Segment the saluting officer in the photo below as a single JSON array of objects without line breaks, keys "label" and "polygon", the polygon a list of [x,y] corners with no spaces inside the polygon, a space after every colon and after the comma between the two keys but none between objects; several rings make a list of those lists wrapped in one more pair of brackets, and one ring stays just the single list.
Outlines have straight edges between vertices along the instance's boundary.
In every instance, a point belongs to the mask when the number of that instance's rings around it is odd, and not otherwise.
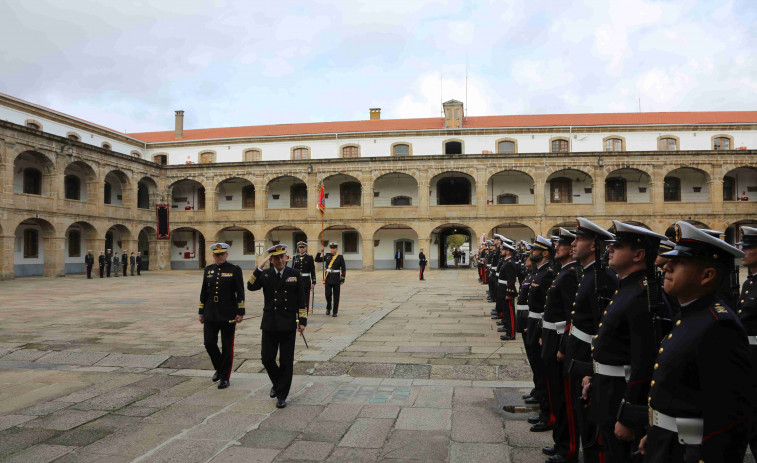
[{"label": "saluting officer", "polygon": [[530,259],[537,269],[529,287],[528,298],[528,319],[524,335],[524,340],[527,357],[531,366],[536,393],[540,408],[540,420],[530,428],[531,432],[542,432],[551,430],[554,423],[553,411],[550,406],[550,398],[548,393],[545,366],[541,356],[541,325],[545,304],[547,291],[555,276],[553,265],[554,248],[551,241],[537,234],[536,239],[531,249]]},{"label": "saluting officer", "polygon": [[316,271],[313,256],[307,254],[307,243],[301,240],[297,245],[298,254],[295,255],[292,261],[292,268],[299,270],[302,276],[309,280],[309,290],[307,294],[307,300],[306,307],[310,307],[310,290],[314,289],[316,281]]},{"label": "saluting officer", "polygon": [[[738,243],[745,255],[742,259],[742,265],[748,269],[748,275],[742,286],[738,307],[738,315],[747,333],[750,346],[751,360],[751,380],[753,384],[757,384],[757,286],[755,282],[757,278],[757,227],[742,226],[742,240]],[[752,428],[753,433],[748,441],[753,455],[757,458],[757,423],[755,423]],[[752,420],[757,421],[757,409],[753,409]]]},{"label": "saluting officer", "polygon": [[86,274],[88,279],[92,278],[91,274],[93,265],[94,265],[94,255],[92,254],[92,250],[88,250],[85,259]]},{"label": "saluting officer", "polygon": [[[323,262],[326,274],[325,283],[325,297],[327,304],[326,315],[330,314],[333,308],[333,317],[337,317],[338,313],[340,296],[340,286],[345,283],[346,273],[346,265],[343,257],[338,252],[338,244],[334,242],[329,243],[330,253],[323,255],[323,247],[315,258],[315,262]],[[332,305],[332,293],[333,295],[333,306]]]},{"label": "saluting officer", "polygon": [[622,417],[618,419],[621,402],[642,405],[647,398],[656,351],[656,342],[652,317],[648,303],[648,278],[653,269],[659,243],[666,237],[646,229],[614,220],[615,240],[610,240],[609,264],[620,280],[619,287],[602,316],[593,344],[593,376],[584,378],[584,394],[586,399],[590,390],[589,419],[598,425],[602,444],[610,462],[630,462],[634,439],[640,438],[641,429],[635,429],[635,423]]},{"label": "saluting officer", "polygon": [[106,265],[106,261],[105,252],[100,250],[100,254],[98,258],[99,274],[99,278],[103,278]]},{"label": "saluting officer", "polygon": [[661,343],[655,363],[648,401],[650,427],[640,446],[645,453],[645,461],[654,463],[687,462],[742,462],[746,448],[748,420],[753,408],[754,388],[750,380],[749,345],[746,333],[736,314],[717,295],[720,279],[730,278],[735,258],[745,256],[740,250],[686,222],[676,222],[676,248],[665,256],[672,259],[665,266],[665,291],[679,301],[682,310],[673,318],[673,328]]},{"label": "saluting officer", "polygon": [[[302,276],[299,270],[286,266],[286,245],[280,244],[267,249],[267,255],[258,264],[247,284],[247,289],[251,291],[264,290],[264,305],[261,326],[262,333],[261,346],[261,360],[272,383],[272,387],[269,394],[271,398],[277,397],[276,408],[285,408],[292,381],[296,334],[304,332],[307,322],[307,295],[311,282],[310,278]],[[279,354],[279,364],[276,363],[277,350]],[[264,270],[263,266],[270,262],[270,266]]]},{"label": "saluting officer", "polygon": [[[245,299],[243,275],[240,267],[227,261],[229,245],[225,243],[217,243],[210,246],[215,263],[208,266],[204,269],[204,273],[198,311],[200,323],[204,325],[204,344],[213,365],[216,370],[212,378],[213,383],[220,380],[218,388],[223,389],[229,387],[233,360],[233,349],[236,324],[241,323],[245,312]],[[221,334],[221,350],[217,346],[219,330]]]},{"label": "saluting officer", "polygon": [[[600,316],[617,288],[617,278],[614,272],[603,265],[600,258],[606,240],[614,239],[614,235],[585,218],[577,217],[576,236],[571,245],[573,258],[582,266],[580,278],[568,320],[570,325],[569,335],[564,337],[557,355],[563,366],[563,373],[568,379],[566,386],[571,403],[566,405],[571,406],[574,422],[579,434],[585,463],[599,463],[599,457],[596,424],[588,421],[586,408],[580,398],[583,377],[592,374],[591,346],[592,338],[596,334]],[[577,449],[579,444],[577,439],[573,444]]]},{"label": "saluting officer", "polygon": [[560,234],[555,241],[555,262],[560,266],[547,292],[542,322],[542,344],[541,357],[544,363],[547,389],[554,418],[553,435],[554,446],[543,450],[545,454],[551,454],[547,462],[562,463],[568,461],[576,461],[579,453],[575,444],[576,431],[572,413],[572,407],[568,406],[565,392],[566,388],[561,365],[557,355],[561,340],[566,332],[567,318],[571,310],[578,284],[575,259],[571,256],[571,244],[575,238],[574,234],[564,228],[560,228]]}]

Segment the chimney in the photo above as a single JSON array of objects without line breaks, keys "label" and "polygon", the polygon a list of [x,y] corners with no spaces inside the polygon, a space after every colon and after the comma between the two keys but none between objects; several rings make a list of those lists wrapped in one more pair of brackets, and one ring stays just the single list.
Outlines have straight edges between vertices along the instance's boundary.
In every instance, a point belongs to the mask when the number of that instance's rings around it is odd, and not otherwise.
[{"label": "chimney", "polygon": [[370,120],[380,120],[381,118],[381,108],[371,108],[369,109],[370,113]]},{"label": "chimney", "polygon": [[183,138],[183,130],[184,110],[175,110],[175,138]]}]

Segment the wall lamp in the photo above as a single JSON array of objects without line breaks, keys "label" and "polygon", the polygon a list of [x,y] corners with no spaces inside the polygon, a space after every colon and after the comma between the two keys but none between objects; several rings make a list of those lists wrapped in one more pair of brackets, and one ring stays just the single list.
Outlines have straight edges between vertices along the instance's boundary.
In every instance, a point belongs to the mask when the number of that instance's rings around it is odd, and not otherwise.
[{"label": "wall lamp", "polygon": [[599,167],[603,167],[604,165],[604,163],[602,157],[598,157],[597,164]]},{"label": "wall lamp", "polygon": [[313,172],[313,167],[311,163],[308,167],[307,172],[308,174],[312,174]]}]

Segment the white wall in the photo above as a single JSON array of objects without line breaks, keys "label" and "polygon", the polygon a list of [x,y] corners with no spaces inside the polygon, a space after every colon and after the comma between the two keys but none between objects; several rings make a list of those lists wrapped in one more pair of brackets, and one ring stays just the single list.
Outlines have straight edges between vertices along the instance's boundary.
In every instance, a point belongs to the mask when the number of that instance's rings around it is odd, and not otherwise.
[{"label": "white wall", "polygon": [[[340,175],[335,175],[328,178],[323,181],[324,187],[324,193],[328,195],[326,199],[326,209],[341,207],[341,202],[340,187],[342,183],[351,182],[356,182],[360,183],[358,179],[344,174],[338,174]],[[361,192],[361,206],[364,199]],[[360,207],[358,206],[348,206],[351,207]]]},{"label": "white wall", "polygon": [[[171,269],[199,269],[200,262],[199,258],[204,250],[200,248],[199,232],[188,230],[172,231],[171,238],[172,242],[170,250]],[[184,247],[177,247],[176,243],[181,241],[187,241]],[[186,252],[190,253],[188,258],[184,257]],[[205,243],[208,246],[213,243]],[[209,256],[209,250],[205,255]]]},{"label": "white wall", "polygon": [[[633,169],[619,169],[609,174],[606,178],[622,178],[626,180],[626,202],[631,203],[645,203],[651,201],[650,177],[646,173]],[[645,192],[640,192],[639,187],[647,189]],[[605,199],[607,202],[607,198],[605,195]]]},{"label": "white wall", "polygon": [[[681,191],[680,198],[682,202],[707,202],[709,199],[709,188],[707,174],[698,170],[687,168],[681,168],[667,173],[666,176],[673,176],[680,179]],[[694,192],[694,187],[701,187],[701,192]]]},{"label": "white wall", "polygon": [[381,177],[374,182],[374,193],[378,192],[380,196],[373,198],[373,205],[377,207],[387,206],[391,206],[391,201],[393,197],[400,196],[407,196],[411,198],[411,206],[419,206],[418,191],[418,185],[416,180],[409,175],[403,174],[390,174]]},{"label": "white wall", "polygon": [[[413,248],[411,253],[404,253],[404,268],[409,269],[413,269],[418,268],[418,240],[417,233],[411,229],[380,229],[374,235],[374,241],[379,240],[379,246],[375,246],[374,242],[374,269],[395,269],[395,262],[394,258],[397,248],[395,244],[395,240],[409,240],[413,242]],[[428,254],[425,255],[428,259]]]},{"label": "white wall", "polygon": [[[564,170],[553,173],[548,178],[545,188],[545,196],[547,196],[547,202],[552,203],[553,201],[550,180],[554,178],[564,177],[571,179],[572,187],[572,203],[577,204],[588,204],[592,203],[592,197],[593,191],[592,178],[583,172],[575,170]],[[586,188],[592,189],[592,192],[586,193]],[[604,188],[604,184],[600,187]]]},{"label": "white wall", "polygon": [[497,204],[497,196],[506,193],[518,195],[518,204],[534,204],[534,194],[530,191],[534,187],[534,183],[530,176],[524,173],[516,171],[504,171],[493,175],[488,182],[486,194],[487,200],[492,201],[492,204]]},{"label": "white wall", "polygon": [[[748,168],[737,168],[725,174],[732,177],[735,179],[734,198],[748,198],[748,201],[757,201],[757,174],[757,170]],[[752,189],[756,191],[749,191],[747,187],[752,187]]]},{"label": "white wall", "polygon": [[[227,242],[231,241],[230,249],[228,251],[228,260],[244,269],[254,269],[257,256],[254,254],[244,255],[244,231],[226,231],[222,231],[219,235],[219,242]],[[206,246],[210,246],[213,243],[206,243]],[[206,255],[210,256],[209,248]]]},{"label": "white wall", "polygon": [[[286,176],[274,180],[268,184],[268,209],[286,209],[290,208],[290,189],[293,184],[298,183],[303,183],[302,181],[294,177]],[[308,206],[312,202],[310,195],[312,192],[308,191]],[[274,195],[279,195],[279,199],[273,199]]]},{"label": "white wall", "polygon": [[111,192],[110,205],[117,206],[123,205],[123,191],[122,184],[118,177],[113,173],[106,174],[105,181],[111,185]]},{"label": "white wall", "polygon": [[[182,181],[175,184],[172,188],[171,200],[172,202],[172,210],[198,210],[198,190],[203,187],[200,183],[193,181]],[[184,198],[184,201],[177,201],[177,198]]]},{"label": "white wall", "polygon": [[[348,269],[357,269],[362,268],[362,243],[363,237],[359,235],[358,239],[357,252],[355,253],[344,253],[343,233],[351,230],[325,230],[323,239],[329,242],[336,242],[338,245],[338,251],[344,258]],[[311,250],[314,256],[320,249],[316,250]],[[329,252],[328,246],[326,245],[325,252]]]},{"label": "white wall", "polygon": [[[242,191],[243,187],[251,184],[251,182],[241,179],[234,179],[233,182],[224,182],[219,185],[216,199],[219,210],[243,210]],[[227,200],[225,196],[232,196],[232,200]]]}]

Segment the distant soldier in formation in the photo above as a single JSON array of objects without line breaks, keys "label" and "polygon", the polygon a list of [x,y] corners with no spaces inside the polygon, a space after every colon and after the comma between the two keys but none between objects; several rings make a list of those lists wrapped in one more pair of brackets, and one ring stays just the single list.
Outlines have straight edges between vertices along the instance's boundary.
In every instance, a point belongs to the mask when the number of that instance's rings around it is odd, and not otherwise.
[{"label": "distant soldier in formation", "polygon": [[121,258],[122,269],[122,273],[124,277],[127,276],[127,270],[129,261],[128,250],[124,249]]},{"label": "distant soldier in formation", "polygon": [[105,252],[100,250],[100,254],[98,258],[99,273],[99,277],[102,278],[104,277],[104,273],[106,266],[106,259]]},{"label": "distant soldier in formation", "polygon": [[[337,317],[338,315],[341,285],[344,284],[346,276],[346,265],[343,257],[338,252],[338,244],[332,241],[329,245],[331,253],[323,255],[323,247],[315,258],[315,262],[323,262],[324,268],[326,273],[325,284],[325,297],[327,304],[326,315],[330,314],[333,308],[333,317]],[[333,305],[332,304],[332,294],[333,296]]]},{"label": "distant soldier in formation", "polygon": [[135,276],[136,258],[135,253],[132,251],[129,257],[130,260],[131,276]]},{"label": "distant soldier in formation", "polygon": [[503,333],[500,337],[501,340],[508,341],[515,339],[515,310],[514,301],[517,296],[515,285],[517,277],[517,270],[512,260],[512,256],[516,249],[509,244],[503,242],[502,247],[500,263],[497,272],[498,283],[497,286],[497,304],[496,308],[502,323],[501,327],[497,331]]},{"label": "distant soldier in formation", "polygon": [[[757,386],[757,286],[755,282],[757,278],[757,227],[741,226],[742,238],[738,244],[744,253],[742,260],[742,266],[746,268],[748,273],[741,290],[737,311],[739,317],[747,333],[750,346],[751,372],[750,381]],[[752,433],[749,439],[749,445],[752,453],[757,459],[757,407],[752,411]]]},{"label": "distant soldier in formation", "polygon": [[92,250],[88,250],[85,259],[86,274],[88,279],[91,279],[92,268],[94,264],[94,255],[92,254]]},{"label": "distant soldier in formation", "polygon": [[106,249],[105,259],[106,277],[111,277],[111,273],[112,259],[113,258],[112,254],[111,249]]},{"label": "distant soldier in formation", "polygon": [[119,273],[121,268],[119,256],[120,255],[116,254],[113,257],[112,266],[113,264],[113,276],[115,277],[119,277]]},{"label": "distant soldier in formation", "polygon": [[141,252],[137,252],[136,261],[137,270],[137,274],[138,276],[141,275],[142,263],[142,259]]},{"label": "distant soldier in formation", "polygon": [[420,247],[419,252],[419,266],[420,270],[419,275],[419,280],[423,281],[424,280],[425,280],[424,276],[424,272],[428,262],[426,257],[424,253],[424,249]]}]

